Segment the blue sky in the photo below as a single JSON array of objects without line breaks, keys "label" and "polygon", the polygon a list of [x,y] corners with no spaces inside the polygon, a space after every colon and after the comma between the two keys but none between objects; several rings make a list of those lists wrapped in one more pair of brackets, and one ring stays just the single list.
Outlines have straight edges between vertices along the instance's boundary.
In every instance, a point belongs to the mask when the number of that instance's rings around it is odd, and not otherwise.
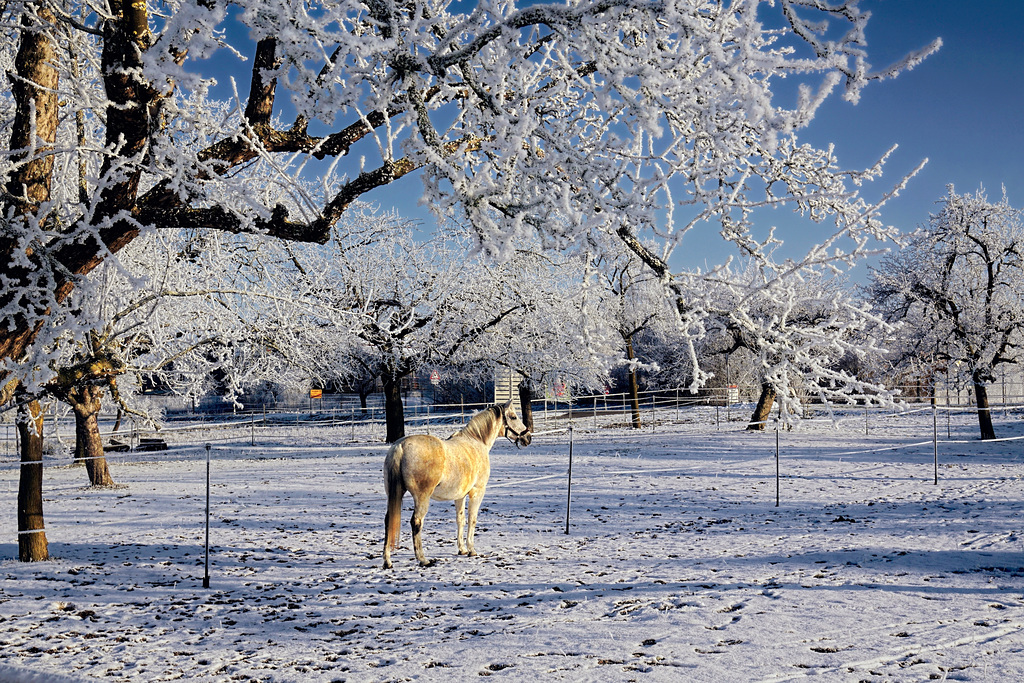
[{"label": "blue sky", "polygon": [[894,80],[870,84],[857,106],[833,97],[801,137],[818,146],[834,141],[840,160],[846,168],[867,166],[893,144],[900,144],[881,181],[874,184],[878,190],[893,183],[925,157],[930,162],[899,197],[885,208],[884,221],[907,231],[925,223],[950,182],[962,193],[974,191],[983,185],[991,199],[998,199],[1005,184],[1010,203],[1024,207],[1024,46],[1024,2],[1017,0],[966,2],[962,0],[864,0],[861,7],[873,11],[867,34],[869,55],[874,67],[884,67],[906,52],[926,45],[937,36],[942,38],[944,46],[915,69]]},{"label": "blue sky", "polygon": [[[855,106],[835,95],[826,102],[811,125],[799,135],[802,140],[822,147],[834,141],[840,164],[845,168],[864,168],[873,164],[894,143],[899,145],[882,178],[864,189],[868,198],[876,198],[924,159],[930,163],[885,210],[882,220],[908,232],[926,221],[950,182],[961,192],[973,192],[983,185],[992,199],[999,197],[1005,184],[1011,204],[1024,207],[1024,129],[1020,122],[1024,108],[1024,0],[987,0],[979,3],[960,0],[862,0],[861,7],[872,12],[867,34],[869,58],[874,68],[882,68],[941,36],[944,46],[913,70],[893,80],[871,83]],[[415,204],[422,190],[418,177],[408,177],[384,191],[373,192],[367,199],[430,223],[430,213]],[[673,260],[678,267],[719,263],[732,251],[720,238],[708,239],[704,233],[679,249]],[[814,237],[813,229],[783,210],[766,216],[795,252]],[[248,85],[247,64],[239,73],[243,93]],[[863,278],[863,266],[853,276]]]},{"label": "blue sky", "polygon": [[909,49],[921,47],[937,36],[943,38],[943,47],[914,70],[892,81],[876,83],[865,90],[861,102],[856,107],[837,99],[830,101],[803,136],[815,144],[834,139],[843,159],[852,165],[864,165],[894,142],[901,146],[889,169],[893,179],[925,157],[930,163],[886,213],[895,225],[908,228],[925,221],[934,201],[943,195],[948,182],[962,192],[985,186],[991,196],[999,194],[1004,183],[1011,201],[1019,206],[1024,195],[1024,130],[1021,126],[1021,114],[1024,109],[1024,1],[1002,0],[970,3],[959,0],[874,0],[861,3],[874,14],[868,31],[869,50],[875,65],[882,66]]},{"label": "blue sky", "polygon": [[[901,74],[897,79],[868,84],[855,106],[835,94],[821,107],[816,118],[798,137],[820,148],[835,142],[837,158],[845,170],[871,167],[893,144],[900,145],[887,164],[883,176],[861,190],[868,199],[877,199],[926,158],[929,162],[896,199],[885,205],[882,222],[908,232],[925,223],[950,183],[961,193],[973,192],[983,186],[991,199],[1000,198],[1004,184],[1011,204],[1024,207],[1024,129],[1020,121],[1024,107],[1024,0],[1000,0],[972,3],[961,0],[862,0],[861,8],[872,12],[867,32],[869,61],[874,69],[882,69],[912,51],[926,46],[939,36],[944,46],[913,70]],[[774,225],[786,245],[781,251],[782,256],[797,256],[813,242],[817,227],[783,209],[759,215],[758,233]],[[721,262],[734,251],[719,238],[711,238],[712,226],[685,240],[673,257],[674,267],[703,267]],[[862,280],[868,271],[863,264],[850,272],[853,280]]]}]

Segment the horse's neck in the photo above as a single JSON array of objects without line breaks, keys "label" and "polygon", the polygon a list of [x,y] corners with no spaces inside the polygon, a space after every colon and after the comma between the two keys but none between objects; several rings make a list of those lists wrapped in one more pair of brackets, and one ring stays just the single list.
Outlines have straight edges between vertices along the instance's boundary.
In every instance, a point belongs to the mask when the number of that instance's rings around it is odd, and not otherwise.
[{"label": "horse's neck", "polygon": [[482,413],[475,416],[470,421],[458,434],[473,438],[482,442],[488,450],[491,448],[499,435],[500,427],[500,419],[495,418],[492,412],[489,409],[486,413]]}]

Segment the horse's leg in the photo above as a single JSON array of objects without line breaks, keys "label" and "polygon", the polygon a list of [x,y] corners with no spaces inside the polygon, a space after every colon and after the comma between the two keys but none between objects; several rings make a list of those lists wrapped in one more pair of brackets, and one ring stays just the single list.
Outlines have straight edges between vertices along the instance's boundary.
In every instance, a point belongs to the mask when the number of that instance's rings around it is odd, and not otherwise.
[{"label": "horse's leg", "polygon": [[430,502],[430,496],[429,492],[417,492],[414,496],[415,507],[411,521],[411,526],[413,537],[415,554],[421,566],[429,566],[433,564],[433,561],[428,561],[423,553],[421,534],[423,522],[428,510]]},{"label": "horse's leg", "polygon": [[465,513],[466,497],[461,497],[454,500],[456,516],[457,544],[459,555],[467,555],[469,552],[465,540]]},{"label": "horse's leg", "polygon": [[469,494],[469,515],[467,540],[468,544],[468,555],[473,556],[477,555],[474,544],[475,527],[477,522],[478,513],[481,506],[485,490],[484,485],[471,490]]}]

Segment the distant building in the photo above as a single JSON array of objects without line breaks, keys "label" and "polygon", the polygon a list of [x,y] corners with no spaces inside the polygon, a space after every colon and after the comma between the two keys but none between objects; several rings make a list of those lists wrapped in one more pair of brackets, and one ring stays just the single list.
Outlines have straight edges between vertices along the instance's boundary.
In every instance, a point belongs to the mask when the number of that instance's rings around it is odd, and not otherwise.
[{"label": "distant building", "polygon": [[518,391],[519,375],[511,370],[504,369],[500,369],[495,371],[494,380],[494,403],[504,403],[511,399],[516,412],[521,415],[522,413]]}]

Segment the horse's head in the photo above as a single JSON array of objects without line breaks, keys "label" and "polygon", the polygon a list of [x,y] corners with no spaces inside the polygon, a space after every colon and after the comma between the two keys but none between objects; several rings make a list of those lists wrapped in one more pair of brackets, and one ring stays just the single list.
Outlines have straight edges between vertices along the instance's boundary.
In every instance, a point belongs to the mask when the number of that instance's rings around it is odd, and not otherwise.
[{"label": "horse's head", "polygon": [[507,402],[497,405],[503,424],[503,435],[518,447],[523,446],[528,446],[531,442],[530,429],[521,420],[517,414],[512,404],[512,399]]}]

